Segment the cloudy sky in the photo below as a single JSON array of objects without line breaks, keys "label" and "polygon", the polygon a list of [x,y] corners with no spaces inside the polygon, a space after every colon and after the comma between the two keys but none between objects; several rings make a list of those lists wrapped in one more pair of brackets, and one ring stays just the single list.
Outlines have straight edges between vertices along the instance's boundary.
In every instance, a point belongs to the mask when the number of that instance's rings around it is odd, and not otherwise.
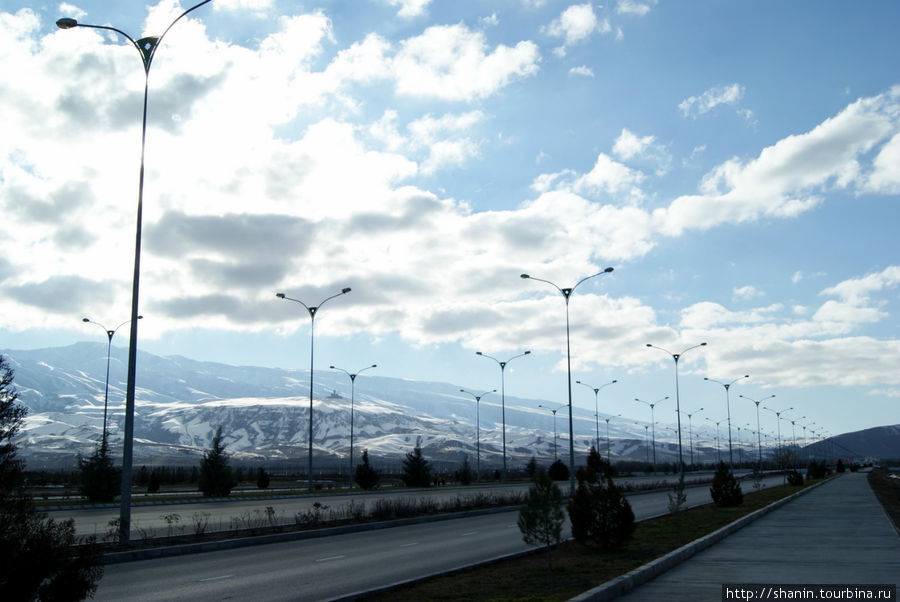
[{"label": "cloudy sky", "polygon": [[[726,416],[724,389],[702,377],[726,381],[751,374],[731,389],[733,424],[756,423],[752,399],[777,395],[763,404],[832,434],[900,421],[900,243],[900,71],[900,6],[894,2],[695,2],[621,0],[581,4],[549,0],[355,0],[349,1],[215,0],[182,19],[165,35],[150,72],[139,338],[141,350],[230,363],[303,368],[309,365],[309,316],[300,305],[275,298],[279,291],[313,305],[349,286],[353,292],[327,302],[316,319],[316,369],[336,364],[352,371],[375,362],[381,375],[453,382],[474,390],[499,387],[499,368],[476,350],[503,360],[529,349],[506,370],[508,394],[565,402],[565,298],[550,284],[518,277],[523,272],[565,288],[610,266],[616,271],[584,281],[570,298],[573,378],[597,385],[618,379],[600,393],[601,411],[647,421],[649,411],[633,399],[674,398],[673,360],[647,343],[676,352],[705,341],[680,361],[682,408],[719,421]],[[125,2],[28,3],[0,0],[0,348],[20,349],[106,339],[84,316],[113,327],[130,317],[143,77],[138,51],[110,31],[56,28],[59,16],[120,29],[133,36],[159,35],[190,4]],[[594,393],[575,384],[575,404],[593,409]],[[675,423],[672,400],[656,408],[658,421]],[[763,429],[776,431],[775,413],[762,412]],[[124,327],[114,343],[128,344]]]}]

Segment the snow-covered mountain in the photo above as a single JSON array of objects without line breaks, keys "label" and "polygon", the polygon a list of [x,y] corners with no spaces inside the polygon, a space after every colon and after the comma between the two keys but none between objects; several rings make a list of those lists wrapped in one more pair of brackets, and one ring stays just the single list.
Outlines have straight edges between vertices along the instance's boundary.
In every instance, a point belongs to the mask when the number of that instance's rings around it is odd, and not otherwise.
[{"label": "snow-covered mountain", "polygon": [[[309,406],[309,372],[202,362],[180,357],[160,357],[140,351],[137,364],[134,463],[149,464],[193,463],[209,446],[216,428],[221,425],[229,451],[238,460],[300,464],[308,452]],[[77,454],[89,455],[101,437],[108,347],[102,343],[79,343],[72,346],[25,351],[0,351],[15,371],[15,385],[29,414],[18,441],[20,453],[32,467],[73,465]],[[455,385],[367,375],[357,378],[354,411],[354,455],[367,448],[373,458],[398,460],[421,440],[422,450],[432,461],[458,464],[466,454],[474,466],[476,455],[476,404]],[[347,461],[350,445],[350,382],[344,373],[318,368],[314,376],[313,442],[317,467],[332,469]],[[554,454],[554,417],[538,404],[554,405],[549,401],[506,396],[507,454],[511,467],[524,465],[532,456],[551,461]],[[123,426],[127,348],[112,348],[108,419],[112,451],[118,457]],[[500,398],[493,395],[480,403],[480,454],[482,468],[502,465],[502,446]],[[613,459],[647,460],[649,455],[645,428],[614,416],[609,423],[610,452]],[[575,407],[576,453],[586,453],[596,434],[594,413]],[[657,422],[656,457],[659,463],[675,461],[678,445]],[[559,457],[566,458],[568,449],[568,422],[563,411],[557,417]],[[693,448],[697,461],[714,459],[715,449],[708,443]],[[606,453],[606,414],[600,414],[600,451]]]}]

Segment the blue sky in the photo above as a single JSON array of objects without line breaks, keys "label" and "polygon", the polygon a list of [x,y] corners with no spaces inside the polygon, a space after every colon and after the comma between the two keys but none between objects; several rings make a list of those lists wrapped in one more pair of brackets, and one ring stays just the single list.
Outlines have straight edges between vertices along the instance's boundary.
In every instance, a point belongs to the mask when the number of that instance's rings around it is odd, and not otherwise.
[{"label": "blue sky", "polygon": [[[731,390],[790,410],[785,415],[832,434],[898,422],[900,343],[897,294],[900,274],[896,228],[900,214],[900,41],[895,34],[900,8],[894,2],[687,2],[626,0],[599,5],[546,0],[289,2],[274,0],[214,0],[171,28],[151,70],[139,345],[143,350],[229,363],[303,368],[308,365],[309,319],[300,307],[274,298],[279,291],[313,304],[349,285],[351,294],[328,302],[316,320],[317,369],[333,363],[351,370],[376,362],[382,375],[451,382],[476,390],[499,386],[498,368],[475,351],[503,358],[531,349],[507,369],[507,391],[515,396],[566,401],[563,297],[548,285],[518,278],[523,271],[566,287],[611,265],[615,271],[582,283],[570,301],[574,378],[597,384],[619,380],[601,393],[601,411],[647,421],[647,409],[633,400],[674,396],[672,362],[646,342],[677,352],[705,340],[680,363],[683,410],[722,420],[726,412],[723,391],[702,377],[726,381],[751,374]],[[0,0],[0,211],[0,348],[35,348],[103,337],[82,316],[113,326],[129,317],[143,76],[136,51],[112,36],[84,28],[62,31],[53,25],[60,16],[117,27],[136,37],[159,34],[188,5],[92,2],[29,4]],[[756,423],[752,403],[732,400],[733,424]],[[575,404],[592,409],[593,393],[576,386]],[[674,424],[674,408],[661,405],[656,419]],[[776,417],[763,415],[763,430],[776,431]]]}]

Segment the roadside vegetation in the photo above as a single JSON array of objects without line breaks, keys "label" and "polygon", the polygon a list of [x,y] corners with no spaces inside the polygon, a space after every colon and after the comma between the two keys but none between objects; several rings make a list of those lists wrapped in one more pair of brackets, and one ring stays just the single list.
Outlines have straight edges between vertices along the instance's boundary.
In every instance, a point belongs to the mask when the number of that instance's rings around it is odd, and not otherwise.
[{"label": "roadside vegetation", "polygon": [[869,472],[867,476],[869,484],[878,499],[893,523],[895,528],[900,532],[900,480],[897,476],[891,477],[889,473],[881,468],[876,468]]},{"label": "roadside vegetation", "polygon": [[742,504],[735,506],[719,506],[712,504],[686,509],[658,518],[637,522],[628,542],[620,549],[605,549],[584,545],[573,540],[560,543],[552,553],[552,568],[548,568],[547,551],[543,549],[517,557],[410,584],[363,598],[376,601],[427,600],[565,600],[622,575],[797,491],[816,482],[810,479],[803,487],[785,485],[752,492],[744,495]]}]

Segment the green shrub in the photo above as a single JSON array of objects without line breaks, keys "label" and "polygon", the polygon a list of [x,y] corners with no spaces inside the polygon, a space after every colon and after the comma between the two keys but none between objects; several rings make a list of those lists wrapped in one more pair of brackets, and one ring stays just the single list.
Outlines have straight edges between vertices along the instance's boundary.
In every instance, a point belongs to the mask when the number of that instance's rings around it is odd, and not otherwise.
[{"label": "green shrub", "polygon": [[370,490],[375,488],[379,482],[379,475],[370,464],[367,449],[362,452],[362,463],[356,466],[354,476],[354,480],[357,485],[364,490]]},{"label": "green shrub", "polygon": [[794,486],[803,486],[804,480],[802,474],[795,470],[787,472],[787,481],[789,485]]},{"label": "green shrub", "polygon": [[568,480],[570,476],[569,469],[562,461],[557,459],[548,469],[548,475],[551,480],[556,481],[563,481]]},{"label": "green shrub", "polygon": [[725,463],[720,461],[717,467],[710,490],[711,496],[715,504],[721,507],[731,507],[740,505],[743,501],[743,495],[741,489],[732,472]]},{"label": "green shrub", "polygon": [[635,529],[634,514],[628,501],[621,490],[612,480],[612,467],[592,448],[587,459],[587,465],[577,471],[578,486],[568,506],[573,536],[579,543],[595,546],[601,550],[609,550],[621,548],[632,535]]}]

